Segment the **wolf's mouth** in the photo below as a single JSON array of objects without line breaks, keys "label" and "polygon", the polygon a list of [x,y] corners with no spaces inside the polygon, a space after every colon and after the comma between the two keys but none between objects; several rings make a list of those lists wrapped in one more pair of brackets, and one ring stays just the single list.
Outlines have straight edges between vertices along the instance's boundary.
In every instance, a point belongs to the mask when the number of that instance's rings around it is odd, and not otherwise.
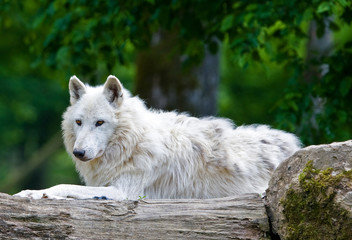
[{"label": "wolf's mouth", "polygon": [[94,158],[76,158],[79,160],[83,162],[87,162],[93,159]]}]

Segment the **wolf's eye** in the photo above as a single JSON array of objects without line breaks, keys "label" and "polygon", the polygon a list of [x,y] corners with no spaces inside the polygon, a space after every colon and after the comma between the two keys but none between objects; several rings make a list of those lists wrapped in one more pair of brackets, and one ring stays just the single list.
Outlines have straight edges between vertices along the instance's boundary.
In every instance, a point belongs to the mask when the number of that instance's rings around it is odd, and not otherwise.
[{"label": "wolf's eye", "polygon": [[102,125],[103,123],[104,125],[104,121],[102,120],[100,120],[96,122],[95,126],[97,127]]},{"label": "wolf's eye", "polygon": [[81,120],[77,120],[75,121],[78,126],[81,126],[82,123]]}]

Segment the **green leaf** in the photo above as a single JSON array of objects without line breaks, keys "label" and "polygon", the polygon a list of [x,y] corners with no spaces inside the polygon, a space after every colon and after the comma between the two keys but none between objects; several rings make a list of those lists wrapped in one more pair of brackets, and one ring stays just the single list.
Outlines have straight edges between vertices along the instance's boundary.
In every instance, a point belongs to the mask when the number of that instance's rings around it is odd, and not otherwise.
[{"label": "green leaf", "polygon": [[56,58],[56,62],[60,65],[58,66],[62,66],[71,61],[70,48],[66,46],[64,46],[60,48],[57,53]]},{"label": "green leaf", "polygon": [[327,12],[331,10],[331,6],[330,2],[322,2],[318,7],[316,11],[316,13],[321,14],[319,13]]},{"label": "green leaf", "polygon": [[225,17],[222,21],[220,29],[223,33],[224,32],[230,29],[233,25],[234,20],[234,16],[233,15],[229,15]]},{"label": "green leaf", "polygon": [[339,86],[339,90],[342,96],[345,97],[350,91],[352,84],[352,77],[349,77],[345,78],[341,81]]},{"label": "green leaf", "polygon": [[346,7],[348,4],[346,0],[337,0],[337,1],[342,7]]},{"label": "green leaf", "polygon": [[32,24],[33,28],[38,28],[43,22],[45,18],[45,16],[46,15],[42,14],[38,16],[34,19],[34,20]]}]

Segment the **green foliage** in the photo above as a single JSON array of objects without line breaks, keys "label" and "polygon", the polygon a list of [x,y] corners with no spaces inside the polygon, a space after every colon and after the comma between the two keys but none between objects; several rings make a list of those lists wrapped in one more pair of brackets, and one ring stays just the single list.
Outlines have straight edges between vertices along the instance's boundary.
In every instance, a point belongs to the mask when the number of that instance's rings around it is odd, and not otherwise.
[{"label": "green foliage", "polygon": [[[38,52],[42,53],[40,59],[49,65],[72,70],[73,66],[81,66],[80,72],[90,72],[89,76],[99,74],[94,71],[103,72],[107,70],[112,70],[114,65],[125,62],[126,49],[129,45],[141,49],[149,46],[153,33],[162,29],[176,31],[179,44],[174,48],[180,48],[187,58],[186,63],[198,63],[204,55],[204,45],[212,52],[214,52],[219,48],[216,39],[221,40],[228,39],[230,48],[233,52],[234,56],[242,66],[247,65],[250,59],[261,60],[258,49],[263,48],[279,51],[272,54],[273,59],[278,61],[295,56],[295,43],[289,44],[288,36],[304,37],[305,33],[301,28],[301,23],[313,18],[322,23],[323,17],[331,15],[337,7],[328,1],[316,1],[312,3],[299,1],[277,1],[267,2],[257,1],[232,3],[227,1],[202,1],[196,0],[160,1],[109,1],[101,0],[91,1],[89,5],[84,1],[66,0],[62,1],[43,1],[38,9],[33,21],[32,28],[39,31],[43,29],[48,30],[47,34],[37,36],[32,40],[35,45],[34,49]],[[276,39],[280,40],[279,46],[272,46]],[[280,27],[272,29],[280,21]]]},{"label": "green foliage", "polygon": [[299,177],[299,190],[289,189],[286,197],[281,202],[283,208],[283,212],[287,222],[288,233],[287,239],[292,239],[296,240],[301,239],[350,239],[352,232],[352,217],[349,212],[334,202],[338,188],[342,181],[348,182],[352,180],[352,171],[343,172],[337,175],[332,174],[334,169],[330,168],[323,170],[315,169],[310,160]]},{"label": "green foliage", "polygon": [[[38,57],[37,63],[44,62],[48,65],[73,73],[78,72],[85,75],[84,78],[96,84],[105,75],[115,71],[119,65],[126,63],[126,58],[131,58],[134,50],[146,48],[151,44],[154,33],[161,30],[174,32],[178,43],[171,52],[182,52],[185,58],[184,64],[189,67],[200,62],[204,55],[204,46],[213,53],[219,50],[219,42],[223,41],[227,42],[226,50],[230,60],[246,70],[250,66],[256,68],[258,61],[264,65],[272,67],[271,60],[283,69],[277,79],[266,80],[273,91],[280,91],[279,87],[286,88],[276,106],[274,113],[266,113],[269,117],[267,121],[272,122],[272,115],[276,116],[276,126],[299,134],[306,144],[345,140],[352,137],[350,126],[350,93],[349,67],[351,63],[351,53],[340,46],[336,46],[337,50],[324,59],[314,59],[314,62],[307,62],[305,45],[308,38],[307,27],[313,19],[317,25],[317,36],[322,37],[325,31],[326,19],[333,16],[329,21],[329,27],[333,32],[338,32],[352,21],[352,3],[344,0],[334,1],[318,0],[313,2],[296,0],[290,1],[279,0],[262,2],[258,0],[246,2],[184,0],[170,1],[159,0],[151,1],[111,1],[99,0],[91,1],[89,5],[84,0],[44,1],[38,7],[31,27],[36,31],[46,31],[46,34],[33,36],[30,41],[33,45],[32,49]],[[330,72],[322,79],[318,79],[313,76],[306,77],[313,64],[318,67],[325,62],[330,65]],[[231,111],[228,107],[222,107],[224,114],[241,120],[240,106]],[[229,85],[236,83],[231,89],[240,94],[241,85],[250,86],[231,79]],[[260,76],[263,70],[253,70],[257,83],[264,82]],[[272,109],[267,103],[256,108]],[[285,85],[284,79],[289,79],[290,85]],[[235,95],[230,93],[221,96]],[[234,71],[237,75],[241,70]],[[274,71],[268,70],[267,75]]]},{"label": "green foliage", "polygon": [[[278,64],[268,61],[257,63],[259,62],[254,62],[244,69],[230,61],[231,55],[229,52],[227,43],[225,43],[222,48],[221,56],[222,56],[220,67],[221,67],[221,79],[218,102],[219,102],[219,114],[233,119],[237,125],[262,123],[263,124],[272,124],[275,120],[275,115],[270,113],[274,103],[282,98],[282,89],[284,89],[287,83],[281,79],[289,78],[289,73],[283,71],[283,67]],[[258,80],[258,76],[260,76],[260,80]]]},{"label": "green foliage", "polygon": [[44,63],[48,66],[58,69],[63,69],[71,74],[79,72],[82,78],[95,84],[100,83],[105,76],[117,70],[120,64],[125,62],[126,57],[130,55],[133,48],[132,42],[134,31],[134,18],[133,13],[124,9],[129,7],[133,8],[133,4],[126,4],[126,6],[118,5],[118,1],[90,1],[90,5],[84,1],[43,1],[38,7],[32,27],[36,31],[40,31],[46,30],[45,35],[38,35],[30,41],[33,45],[32,51],[38,56],[37,64]]},{"label": "green foliage", "polygon": [[139,196],[138,199],[140,201],[145,199],[147,197],[145,196]]},{"label": "green foliage", "polygon": [[79,177],[77,173],[73,167],[72,159],[70,157],[64,149],[60,149],[56,154],[55,153],[51,160],[46,163],[45,170],[43,176],[44,188],[48,188],[55,185],[59,184],[68,183],[80,183],[80,181]]},{"label": "green foliage", "polygon": [[352,84],[351,71],[352,57],[352,52],[346,48],[341,48],[328,57],[323,58],[320,64],[328,64],[329,70],[327,74],[320,78],[316,78],[309,81],[302,81],[303,73],[309,70],[302,63],[296,68],[296,72],[291,79],[291,87],[287,89],[284,98],[277,104],[277,114],[276,114],[278,125],[282,128],[297,132],[307,144],[332,142],[333,141],[342,141],[352,138],[352,130],[351,128],[352,120],[351,116],[352,112],[352,108],[350,103],[352,99],[352,93],[351,88]]},{"label": "green foliage", "polygon": [[[351,97],[350,85],[351,83],[350,74],[351,76],[350,66],[352,62],[352,53],[348,46],[348,42],[352,40],[350,36],[341,36],[343,32],[351,32],[352,11],[350,2],[342,1],[321,1],[318,6],[316,12],[311,12],[313,18],[317,23],[317,37],[322,36],[325,28],[324,21],[329,16],[334,16],[334,20],[328,23],[330,29],[334,32],[335,42],[334,46],[335,50],[330,54],[320,58],[314,58],[309,61],[303,57],[293,55],[287,63],[288,68],[293,70],[290,80],[290,85],[285,91],[284,97],[278,102],[276,110],[276,119],[278,127],[296,132],[306,144],[316,144],[337,141],[342,141],[352,138],[351,119],[352,110],[350,105]],[[327,74],[322,75],[320,69],[325,63],[328,68]]]},{"label": "green foliage", "polygon": [[47,71],[41,66],[35,71],[30,67],[34,57],[28,53],[27,18],[25,17],[33,13],[31,5],[26,8],[26,15],[22,14],[18,4],[14,1],[0,1],[0,28],[3,36],[0,41],[0,49],[2,57],[0,59],[0,77],[1,81],[0,96],[0,143],[2,147],[0,149],[0,181],[4,180],[16,165],[28,158],[55,133],[57,132],[61,121],[60,116],[68,102],[62,99],[67,99],[68,95],[62,86],[62,82],[54,79],[60,79],[61,73]]}]

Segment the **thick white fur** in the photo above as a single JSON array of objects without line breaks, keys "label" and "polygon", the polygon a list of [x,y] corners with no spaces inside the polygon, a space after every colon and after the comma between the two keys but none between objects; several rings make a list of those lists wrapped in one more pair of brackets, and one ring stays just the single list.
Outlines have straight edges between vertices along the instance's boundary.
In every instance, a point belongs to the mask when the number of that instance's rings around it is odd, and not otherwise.
[{"label": "thick white fur", "polygon": [[[150,198],[212,198],[254,192],[261,193],[265,191],[272,172],[282,160],[287,158],[300,148],[300,142],[294,135],[283,131],[271,129],[266,125],[234,126],[230,120],[218,118],[195,118],[183,113],[167,112],[147,109],[144,103],[137,97],[131,97],[129,92],[124,89],[116,77],[109,76],[104,86],[92,87],[83,84],[74,76],[70,81],[71,105],[64,114],[62,125],[65,147],[70,154],[83,181],[90,187],[69,185],[60,185],[47,189],[37,191],[23,190],[18,196],[38,198],[44,197],[55,198],[87,198],[103,195],[113,199],[135,199],[139,196]],[[74,149],[85,150],[85,156],[81,161],[73,155]],[[95,125],[97,121],[105,121],[100,127]],[[77,119],[81,120],[81,127],[76,123]]]}]

